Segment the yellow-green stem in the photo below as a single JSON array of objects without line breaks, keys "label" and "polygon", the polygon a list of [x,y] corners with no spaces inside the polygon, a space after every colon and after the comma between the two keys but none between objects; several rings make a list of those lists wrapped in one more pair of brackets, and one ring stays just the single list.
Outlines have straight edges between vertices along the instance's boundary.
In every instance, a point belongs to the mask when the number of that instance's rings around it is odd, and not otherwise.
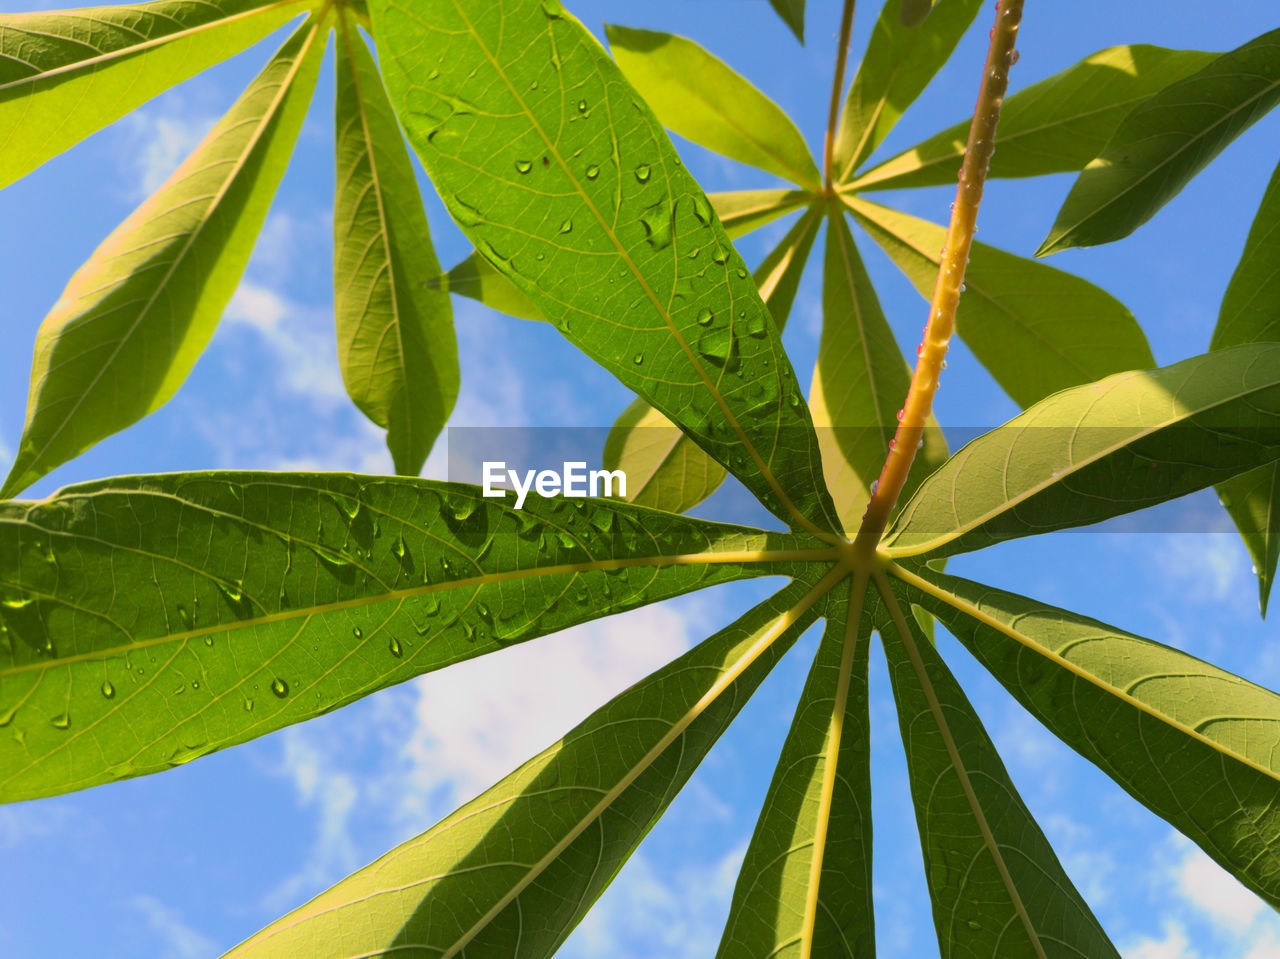
[{"label": "yellow-green stem", "polygon": [[825,140],[824,145],[823,163],[824,185],[827,192],[831,191],[832,177],[831,172],[836,128],[839,117],[839,107],[850,43],[855,0],[845,0],[842,17]]},{"label": "yellow-green stem", "polygon": [[991,155],[1002,101],[1006,92],[1024,0],[1000,0],[968,141],[929,314],[910,387],[889,452],[854,541],[854,554],[865,561],[871,560],[906,481],[929,416],[951,336]]}]

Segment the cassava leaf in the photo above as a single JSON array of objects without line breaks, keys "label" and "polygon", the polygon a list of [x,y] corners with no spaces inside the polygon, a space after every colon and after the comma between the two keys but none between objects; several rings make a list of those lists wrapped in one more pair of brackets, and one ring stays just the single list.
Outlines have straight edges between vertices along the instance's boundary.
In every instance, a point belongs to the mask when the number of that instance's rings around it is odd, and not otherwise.
[{"label": "cassava leaf", "polygon": [[[642,399],[634,400],[616,421],[606,441],[603,459],[606,469],[621,469],[629,476],[628,500],[681,514],[711,496],[726,476],[726,471],[671,422]],[[754,273],[755,282],[780,331],[784,328],[821,215],[820,208],[807,211]]]},{"label": "cassava leaf", "polygon": [[726,628],[612,700],[553,745],[419,837],[406,842],[228,952],[228,959],[309,956],[315,959],[413,953],[442,957],[478,956],[534,959],[551,955],[613,877],[777,660],[815,618],[814,604],[827,586],[798,580]]},{"label": "cassava leaf", "polygon": [[792,120],[773,102],[736,71],[691,40],[665,33],[607,25],[606,32],[615,61],[634,88],[645,98],[665,127],[693,142],[728,157],[769,172],[811,190],[820,190],[822,180],[806,142]]},{"label": "cassava leaf", "polygon": [[826,611],[826,628],[779,759],[736,884],[729,915],[717,954],[720,959],[762,955],[782,959],[810,956],[872,957],[874,950],[871,860],[872,836],[867,673],[871,630],[861,611],[866,579],[849,577],[850,594],[841,584],[832,589]]},{"label": "cassava leaf", "polygon": [[10,184],[53,157],[167,89],[255,43],[304,9],[303,0],[209,0],[199,3],[159,0],[155,2],[48,12],[0,15],[0,188]]},{"label": "cassava leaf", "polygon": [[804,43],[805,0],[770,0],[771,5],[779,17],[789,27],[800,43]]},{"label": "cassava leaf", "polygon": [[[1171,83],[1203,67],[1217,55],[1209,52],[1171,49],[1142,44],[1106,48],[1061,71],[1004,99],[988,177],[1026,177],[1079,170],[1102,151],[1115,129],[1132,109]],[[859,191],[954,184],[967,142],[970,120],[962,121],[854,178],[849,188]]]},{"label": "cassava leaf", "polygon": [[49,499],[0,506],[0,721],[0,798],[7,801],[62,792],[159,770],[322,713],[407,678],[600,616],[727,580],[788,571],[786,563],[806,558],[813,541],[660,514],[614,501],[529,497],[521,511],[468,485],[338,474],[212,473],[114,479],[69,488]]},{"label": "cassava leaf", "polygon": [[862,163],[881,142],[946,61],[982,5],[978,0],[938,0],[925,22],[918,26],[903,25],[900,18],[900,0],[885,0],[864,56],[844,102],[834,148],[833,169],[837,182],[847,182]]},{"label": "cassava leaf", "polygon": [[[1110,294],[1079,277],[980,243],[974,243],[965,277],[965,290],[957,313],[956,330],[990,374],[1019,405],[1026,407],[1057,391],[1092,381],[1123,370],[1149,368],[1156,365],[1143,331],[1129,310]],[[859,223],[885,251],[926,300],[932,296],[946,234],[945,228],[851,196],[846,200]]]},{"label": "cassava leaf", "polygon": [[812,195],[806,191],[794,190],[752,190],[708,194],[708,198],[728,236],[735,239],[750,232],[811,201]]},{"label": "cassava leaf", "polygon": [[440,273],[410,159],[374,62],[348,13],[339,14],[336,116],[337,190],[334,213],[334,268],[338,355],[347,392],[362,412],[385,430],[397,473],[417,476],[453,407],[459,387],[458,357],[448,293],[430,289],[421,278]]},{"label": "cassava leaf", "polygon": [[1039,959],[1074,956],[1083,959],[1120,958],[1118,953],[1063,869],[1044,834],[1024,804],[974,710],[937,651],[904,612],[905,604],[887,589],[878,621],[897,707],[942,959],[989,957]]},{"label": "cassava leaf", "polygon": [[473,251],[440,279],[428,281],[429,288],[445,290],[474,299],[493,309],[514,317],[539,321],[545,319],[524,293],[477,252]]},{"label": "cassava leaf", "polygon": [[[681,164],[662,127],[587,30],[553,0],[509,0],[472,8],[438,0],[407,4],[383,0],[373,5],[374,23],[389,91],[411,141],[454,217],[478,249],[517,285],[567,338],[683,429],[788,524],[829,533],[839,526],[821,478],[816,436],[785,353],[749,274],[696,183]],[[526,51],[517,61],[497,55],[514,43]]]},{"label": "cassava leaf", "polygon": [[1280,32],[1278,28],[1214,59],[1199,71],[1169,85],[1130,112],[1113,134],[1104,151],[1080,173],[1037,255],[1043,256],[1069,247],[1097,245],[1123,238],[1147,221],[1235,138],[1280,102]]},{"label": "cassava leaf", "polygon": [[[1280,262],[1280,165],[1272,176],[1246,240],[1245,248],[1225,293],[1210,348],[1221,349],[1245,343],[1280,340],[1280,272],[1275,265]],[[1260,608],[1264,617],[1280,554],[1280,466],[1271,464],[1229,480],[1218,487],[1221,500],[1234,521],[1251,556],[1259,584]]]},{"label": "cassava leaf", "polygon": [[207,343],[242,274],[310,102],[324,48],[323,27],[313,17],[292,35],[229,111],[165,184],[116,228],[72,278],[40,328],[36,342],[26,424],[17,454],[0,496],[13,496],[49,471],[163,405],[182,383]]},{"label": "cassava leaf", "polygon": [[[883,313],[842,212],[837,210],[829,217],[824,268],[823,310],[824,322],[809,400],[819,435],[829,487],[848,535],[856,532],[870,497],[870,490],[885,462],[898,423],[897,414],[907,396],[911,372]],[[904,495],[947,457],[947,446],[935,421],[925,430],[925,447],[918,451]]]},{"label": "cassava leaf", "polygon": [[883,543],[889,555],[951,555],[1012,538],[1089,524],[1179,497],[1280,458],[1280,343],[1242,346],[1198,356],[1158,370],[1126,372],[1050,396],[1002,426],[967,444],[922,483],[892,524]]},{"label": "cassava leaf", "polygon": [[1126,791],[1200,845],[1211,857],[1274,906],[1280,905],[1280,816],[1275,801],[1280,775],[1274,744],[1280,717],[1280,696],[1182,652],[1073,613],[977,583],[924,570],[905,574],[911,599],[926,606],[1013,695],[1054,734],[1117,781]]}]

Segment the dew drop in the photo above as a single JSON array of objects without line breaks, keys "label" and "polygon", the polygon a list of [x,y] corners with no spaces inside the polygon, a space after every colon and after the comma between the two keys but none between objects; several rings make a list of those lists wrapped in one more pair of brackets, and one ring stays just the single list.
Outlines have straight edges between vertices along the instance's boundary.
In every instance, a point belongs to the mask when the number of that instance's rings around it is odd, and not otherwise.
[{"label": "dew drop", "polygon": [[403,655],[403,649],[399,640],[393,637],[389,641],[388,647],[389,651],[394,658],[401,658]]},{"label": "dew drop", "polygon": [[519,160],[515,161],[515,169],[521,174],[526,174],[530,172],[533,166],[532,162],[528,160]]},{"label": "dew drop", "polygon": [[670,209],[664,201],[660,201],[648,208],[641,215],[641,222],[646,232],[646,239],[654,249],[663,249],[670,245],[672,230]]},{"label": "dew drop", "polygon": [[572,220],[565,219],[561,224],[559,230],[560,234],[566,234],[571,232],[573,228]]},{"label": "dew drop", "polygon": [[897,412],[896,417],[899,422],[903,420],[905,413],[905,409],[899,409]]},{"label": "dew drop", "polygon": [[647,164],[642,164],[636,168],[634,172],[637,180],[641,183],[646,183],[650,179],[651,173],[651,167]]},{"label": "dew drop", "polygon": [[116,693],[114,686],[110,681],[104,680],[100,687],[102,696],[107,699],[113,699]]},{"label": "dew drop", "polygon": [[577,104],[577,109],[579,113],[585,113],[587,110],[587,104],[584,99],[580,99]]},{"label": "dew drop", "polygon": [[947,369],[947,362],[944,358],[944,360],[942,360],[940,368],[943,370]]},{"label": "dew drop", "polygon": [[714,316],[710,309],[704,307],[699,313],[697,317],[697,322],[699,325],[706,326],[712,323]]},{"label": "dew drop", "polygon": [[247,712],[252,712],[254,708],[254,701],[248,697],[243,700],[243,709]]},{"label": "dew drop", "polygon": [[698,343],[698,350],[707,360],[718,366],[726,366],[734,356],[735,342],[731,329],[725,327],[709,330],[700,337]]},{"label": "dew drop", "polygon": [[633,357],[633,363],[636,365],[642,365],[644,361],[644,357],[643,353],[636,353]]},{"label": "dew drop", "polygon": [[357,626],[352,629],[353,636],[357,639],[362,639],[363,635],[361,628]]},{"label": "dew drop", "polygon": [[273,694],[278,698],[285,698],[289,692],[289,688],[286,682],[280,678],[276,678],[271,681],[270,687]]},{"label": "dew drop", "polygon": [[587,167],[585,174],[588,180],[594,180],[598,177],[600,170],[599,165],[592,164]]},{"label": "dew drop", "polygon": [[748,334],[754,337],[763,337],[766,333],[767,328],[764,318],[761,314],[757,313],[748,320],[747,327]]},{"label": "dew drop", "polygon": [[61,730],[65,730],[69,728],[71,724],[70,716],[68,710],[52,718],[50,721],[53,727]]}]

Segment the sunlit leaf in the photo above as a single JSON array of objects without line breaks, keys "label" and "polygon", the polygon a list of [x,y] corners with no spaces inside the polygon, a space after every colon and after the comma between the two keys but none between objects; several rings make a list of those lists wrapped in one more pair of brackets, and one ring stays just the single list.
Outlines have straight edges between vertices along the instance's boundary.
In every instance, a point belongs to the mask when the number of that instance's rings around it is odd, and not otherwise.
[{"label": "sunlit leaf", "polygon": [[752,231],[809,202],[813,198],[809,192],[796,190],[756,190],[708,194],[708,198],[728,236],[735,239]]},{"label": "sunlit leaf", "polygon": [[[957,312],[956,330],[983,365],[1014,400],[1025,407],[1057,391],[1125,370],[1151,368],[1155,363],[1143,331],[1127,308],[1104,290],[1079,277],[983,244],[974,243],[965,277],[965,290]],[[932,296],[946,234],[945,228],[850,196],[847,201],[857,219],[927,300]]]},{"label": "sunlit leaf", "polygon": [[[838,525],[821,477],[817,439],[784,350],[749,273],[652,112],[636,95],[593,37],[553,0],[517,0],[472,8],[436,0],[406,6],[393,0],[373,4],[374,23],[389,91],[410,139],[450,211],[470,239],[568,339],[684,430],[789,525],[831,531]],[[525,52],[517,61],[496,57],[498,45],[519,44]]]},{"label": "sunlit leaf", "polygon": [[402,953],[438,956],[543,957],[551,955],[604,889],[778,659],[815,617],[814,603],[825,588],[797,581],[684,655],[612,700],[543,752],[420,836],[408,841],[231,950],[227,959],[370,956]]},{"label": "sunlit leaf", "polygon": [[1063,869],[1050,844],[1024,804],[979,719],[948,668],[891,591],[878,621],[896,702],[942,959],[977,956],[1101,959],[1120,956]]},{"label": "sunlit leaf", "polygon": [[[628,500],[677,513],[686,511],[711,496],[726,476],[724,468],[713,460],[683,432],[641,398],[628,405],[611,430],[605,444],[603,459],[606,469],[622,469],[629,478]],[[781,333],[785,325],[822,213],[817,207],[806,212],[754,273],[755,282]]]},{"label": "sunlit leaf", "polygon": [[738,73],[691,40],[665,33],[607,25],[606,32],[614,59],[630,83],[647,100],[661,122],[672,131],[697,144],[810,189],[821,189],[821,177],[808,147],[793,121],[772,101]]},{"label": "sunlit leaf", "polygon": [[779,571],[812,542],[661,514],[613,501],[529,497],[517,511],[513,492],[498,500],[471,486],[340,474],[216,473],[124,478],[69,488],[48,500],[0,506],[0,692],[0,798],[13,801],[157,771],[321,713],[407,678],[590,619],[723,581]]},{"label": "sunlit leaf", "polygon": [[780,18],[792,31],[798,40],[804,44],[805,0],[770,0],[771,5]]},{"label": "sunlit leaf", "polygon": [[[1210,349],[1224,349],[1238,344],[1280,340],[1280,213],[1280,169],[1279,165],[1272,176],[1248,236],[1243,253],[1224,295]],[[1270,465],[1227,481],[1219,486],[1220,498],[1236,525],[1252,558],[1259,585],[1261,612],[1265,615],[1280,553],[1280,466]]]},{"label": "sunlit leaf", "polygon": [[[1102,151],[1117,126],[1132,109],[1169,84],[1203,67],[1217,56],[1211,52],[1168,49],[1149,45],[1135,44],[1104,49],[1059,72],[1006,98],[1002,105],[994,154],[989,171],[990,177],[1025,177],[1080,170]],[[970,121],[966,119],[856,177],[849,186],[858,191],[954,184],[967,141]]]},{"label": "sunlit leaf", "polygon": [[458,360],[448,293],[430,289],[421,278],[440,273],[409,156],[373,60],[348,15],[339,16],[336,101],[337,189],[335,204],[335,304],[339,361],[348,393],[359,408],[374,422],[387,429],[387,442],[398,474],[417,475],[454,406],[459,386]]},{"label": "sunlit leaf", "polygon": [[841,584],[832,590],[826,611],[827,626],[782,750],[738,878],[717,957],[730,959],[747,956],[791,957],[818,956],[871,957],[874,949],[871,860],[872,836],[867,669],[871,627],[861,614],[866,579],[848,579],[853,595]]},{"label": "sunlit leaf", "polygon": [[1214,859],[1275,907],[1280,901],[1280,813],[1275,801],[1280,778],[1274,733],[1280,721],[1280,696],[1180,651],[1034,600],[924,569],[910,577],[912,601],[924,603],[998,680],[1058,737],[1102,769],[1133,796],[1201,846]]},{"label": "sunlit leaf", "polygon": [[900,18],[900,0],[885,0],[864,56],[845,100],[834,147],[833,166],[837,182],[847,182],[858,167],[881,142],[946,61],[982,5],[981,0],[938,0],[925,22],[918,26],[903,25]]},{"label": "sunlit leaf", "polygon": [[[823,328],[809,401],[819,433],[829,487],[847,533],[856,532],[870,497],[870,490],[884,465],[910,383],[910,369],[885,318],[842,211],[829,216],[824,267]],[[935,421],[925,432],[925,447],[918,452],[905,495],[947,457],[947,445]]]},{"label": "sunlit leaf", "polygon": [[428,286],[433,289],[441,289],[474,299],[495,310],[515,317],[533,320],[543,320],[542,315],[524,293],[477,252],[473,252],[457,264],[441,279],[428,281]]},{"label": "sunlit leaf", "polygon": [[1280,102],[1280,32],[1278,28],[1218,57],[1192,75],[1171,84],[1126,115],[1103,152],[1081,172],[1036,255],[1046,255],[1069,247],[1102,244],[1128,235],[1152,217],[1235,138]]},{"label": "sunlit leaf", "polygon": [[179,387],[204,349],[241,276],[306,114],[324,49],[324,35],[318,24],[311,20],[296,31],[212,131],[163,186],[119,225],[74,275],[37,334],[26,424],[15,459],[0,496],[12,496],[62,463],[163,405]]},{"label": "sunlit leaf", "polygon": [[257,42],[303,9],[302,0],[209,0],[199,3],[159,0],[148,3],[94,7],[75,10],[0,15],[0,188],[8,185],[48,160],[167,89]]},{"label": "sunlit leaf", "polygon": [[955,554],[1016,537],[1090,524],[1179,497],[1280,458],[1280,343],[1242,346],[1198,356],[1155,370],[1122,373],[1048,397],[1004,425],[970,442],[923,482],[891,526],[884,543],[889,555]]}]

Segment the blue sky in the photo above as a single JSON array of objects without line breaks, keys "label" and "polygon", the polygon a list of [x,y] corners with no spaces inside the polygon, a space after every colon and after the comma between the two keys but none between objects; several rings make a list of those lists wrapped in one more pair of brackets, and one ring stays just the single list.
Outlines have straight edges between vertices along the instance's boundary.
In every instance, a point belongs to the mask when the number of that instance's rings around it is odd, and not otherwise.
[{"label": "blue sky", "polygon": [[[547,637],[384,692],[336,713],[165,773],[49,800],[0,808],[0,956],[212,957],[474,795],[627,685],[725,623],[773,583],[726,586]],[[206,354],[176,398],[150,418],[57,471],[30,491],[40,496],[68,483],[117,473],[219,468],[391,470],[381,437],[345,400],[334,351],[331,284],[332,72],[329,65],[251,265]],[[1002,751],[1015,782],[1126,959],[1275,959],[1280,956],[1280,918],[1043,729],[945,636],[939,642]],[[0,353],[0,466],[6,466],[22,429],[34,331],[72,272],[119,221],[178,164],[280,42],[277,37],[156,100],[0,194],[0,285],[8,349]],[[1209,659],[1271,688],[1280,688],[1280,650],[1274,621],[1260,622],[1248,557],[1222,517],[1220,533],[1061,533],[957,559],[949,570],[1078,610]],[[812,634],[778,668],[562,952],[569,957],[690,958],[713,954],[737,869],[815,644]],[[1255,125],[1155,219],[1123,243],[1054,256],[1053,265],[1080,273],[1117,295],[1138,316],[1162,365],[1206,349],[1221,296],[1280,148],[1280,115]],[[455,306],[464,383],[453,425],[607,426],[629,395],[546,326],[510,319],[460,299]],[[840,5],[809,0],[808,47],[799,47],[761,0],[567,2],[593,31],[607,21],[684,33],[731,63],[792,114],[814,148],[821,146]],[[1135,41],[1224,51],[1276,26],[1273,2],[1231,4],[1114,2],[1030,3],[1012,86],[1021,88],[1107,46]],[[877,937],[884,956],[936,955],[896,724],[881,657],[872,662]],[[969,114],[985,47],[988,11],[879,153],[886,157]],[[981,240],[1029,256],[1049,228],[1070,177],[992,183],[981,216]],[[953,354],[937,411],[944,426],[995,426],[1016,410],[962,347]],[[872,243],[858,237],[887,314],[906,345],[925,317],[925,304]],[[785,339],[802,382],[808,382],[820,323],[820,290],[813,269],[802,286]],[[690,168],[709,191],[772,187],[770,177],[677,142]],[[468,247],[428,188],[427,209],[442,262],[455,263]],[[886,196],[883,201],[921,217],[944,219],[952,191],[941,188]],[[754,264],[787,229],[784,219],[740,241],[741,252]],[[851,77],[877,11],[864,2],[856,19]],[[426,475],[443,475],[444,457],[435,454]]]}]

